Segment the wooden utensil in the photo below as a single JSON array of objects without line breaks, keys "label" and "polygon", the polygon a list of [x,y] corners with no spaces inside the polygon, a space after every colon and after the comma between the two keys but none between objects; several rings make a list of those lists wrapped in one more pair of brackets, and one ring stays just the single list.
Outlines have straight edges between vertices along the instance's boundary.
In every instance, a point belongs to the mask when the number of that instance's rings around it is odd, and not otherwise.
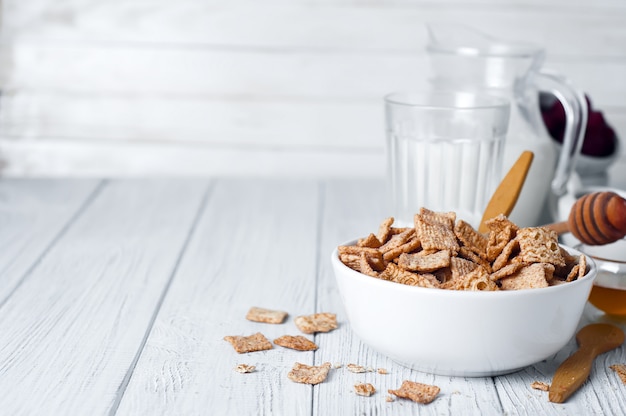
[{"label": "wooden utensil", "polygon": [[584,195],[577,200],[572,207],[567,221],[546,225],[545,227],[552,229],[560,234],[570,232],[583,243],[589,245],[602,245],[612,243],[626,236],[626,200],[614,192],[604,191]]},{"label": "wooden utensil", "polygon": [[516,203],[524,183],[531,164],[534,157],[534,153],[530,151],[524,151],[510,169],[495,191],[486,207],[480,223],[478,231],[485,234],[489,229],[484,222],[500,214],[509,215]]},{"label": "wooden utensil", "polygon": [[613,325],[601,323],[587,325],[577,333],[576,338],[579,348],[576,352],[564,361],[557,369],[553,378],[549,391],[549,401],[556,403],[562,403],[582,385],[588,377],[595,357],[620,346],[624,341],[624,332],[619,328]]}]

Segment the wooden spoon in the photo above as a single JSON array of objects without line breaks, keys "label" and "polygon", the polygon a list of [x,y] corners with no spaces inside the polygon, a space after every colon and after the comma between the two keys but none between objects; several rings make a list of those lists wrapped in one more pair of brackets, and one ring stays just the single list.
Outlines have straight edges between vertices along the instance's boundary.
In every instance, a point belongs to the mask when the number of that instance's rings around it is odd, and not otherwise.
[{"label": "wooden spoon", "polygon": [[587,325],[577,333],[576,338],[579,348],[576,352],[564,361],[557,369],[553,378],[549,391],[549,401],[556,403],[562,403],[582,385],[588,377],[595,357],[620,346],[624,341],[624,332],[619,328],[613,325],[601,323]]},{"label": "wooden spoon", "polygon": [[500,214],[508,216],[514,208],[524,183],[531,164],[534,157],[534,153],[530,151],[524,151],[510,169],[495,191],[486,207],[478,229],[479,233],[485,233],[489,230],[485,223],[488,220],[495,217]]},{"label": "wooden spoon", "polygon": [[584,195],[577,200],[572,207],[567,221],[547,225],[544,227],[552,229],[560,234],[570,232],[581,242],[588,245],[602,245],[612,243],[626,236],[626,200],[614,192],[604,191]]}]

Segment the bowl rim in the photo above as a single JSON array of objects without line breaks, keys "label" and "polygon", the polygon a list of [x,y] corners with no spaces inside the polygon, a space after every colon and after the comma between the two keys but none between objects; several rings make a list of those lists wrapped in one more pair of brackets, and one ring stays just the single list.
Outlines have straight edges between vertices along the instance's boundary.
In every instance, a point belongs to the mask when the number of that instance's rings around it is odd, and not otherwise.
[{"label": "bowl rim", "polygon": [[429,288],[407,285],[376,278],[359,272],[347,266],[339,259],[338,252],[338,246],[355,245],[357,240],[353,239],[340,244],[334,248],[331,254],[331,262],[335,268],[339,267],[343,271],[347,272],[349,277],[360,282],[378,285],[382,288],[407,291],[408,293],[425,294],[449,297],[466,297],[471,296],[476,297],[499,296],[518,296],[525,293],[545,294],[570,288],[586,283],[590,278],[592,284],[597,275],[597,265],[592,257],[569,246],[561,244],[558,245],[565,249],[571,254],[580,255],[584,255],[587,260],[588,271],[583,277],[567,283],[541,288],[534,288],[510,290],[489,291],[473,290],[447,290],[439,288]]}]

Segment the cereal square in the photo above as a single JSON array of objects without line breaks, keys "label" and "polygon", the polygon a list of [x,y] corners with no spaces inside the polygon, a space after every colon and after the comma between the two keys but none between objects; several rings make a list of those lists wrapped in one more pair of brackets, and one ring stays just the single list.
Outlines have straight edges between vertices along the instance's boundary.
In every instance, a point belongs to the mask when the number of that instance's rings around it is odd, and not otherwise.
[{"label": "cereal square", "polygon": [[556,266],[565,266],[565,261],[561,252],[561,249],[558,243],[558,236],[555,231],[541,227],[531,227],[518,230],[517,238],[520,248],[519,256],[522,261],[530,263],[535,262],[550,263]]},{"label": "cereal square", "polygon": [[249,336],[227,336],[223,339],[231,344],[237,353],[245,353],[266,350],[272,349],[273,348],[271,343],[263,334],[259,333],[254,334]]},{"label": "cereal square", "polygon": [[310,315],[296,317],[294,321],[299,330],[306,334],[310,334],[318,332],[328,332],[337,328],[336,314],[328,313],[318,313]]},{"label": "cereal square", "polygon": [[355,393],[358,395],[368,397],[375,393],[376,391],[375,387],[372,384],[368,383],[358,383],[354,385],[354,387]]},{"label": "cereal square", "polygon": [[331,365],[328,361],[320,366],[311,366],[296,362],[287,376],[291,380],[298,383],[310,384],[314,385],[323,382],[327,378]]},{"label": "cereal square", "polygon": [[286,312],[282,311],[268,309],[257,307],[251,307],[246,316],[246,319],[256,322],[275,324],[279,324],[283,323],[288,314]]},{"label": "cereal square", "polygon": [[317,349],[318,347],[316,344],[305,337],[300,335],[297,336],[285,335],[274,340],[274,344],[284,347],[300,351],[312,351]]},{"label": "cereal square", "polygon": [[407,380],[406,379],[398,390],[388,390],[389,393],[401,398],[405,398],[421,404],[427,404],[433,401],[440,392],[440,388],[436,386],[424,384]]}]

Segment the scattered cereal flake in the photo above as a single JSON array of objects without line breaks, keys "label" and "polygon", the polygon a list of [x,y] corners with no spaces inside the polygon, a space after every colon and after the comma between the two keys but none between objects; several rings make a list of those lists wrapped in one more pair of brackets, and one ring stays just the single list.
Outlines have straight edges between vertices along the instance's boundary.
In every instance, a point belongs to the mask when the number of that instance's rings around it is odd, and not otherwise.
[{"label": "scattered cereal flake", "polygon": [[334,363],[333,366],[333,368],[337,369],[342,367],[342,364],[340,363]]},{"label": "scattered cereal flake", "polygon": [[433,401],[440,392],[440,388],[436,386],[424,384],[407,380],[406,379],[398,390],[388,390],[389,393],[401,398],[405,398],[421,404],[427,404]]},{"label": "scattered cereal flake", "polygon": [[235,367],[235,371],[236,371],[243,374],[246,373],[251,373],[255,371],[256,367],[257,366],[245,364],[239,364]]},{"label": "scattered cereal flake", "polygon": [[608,367],[611,369],[615,371],[618,375],[622,382],[622,383],[626,384],[626,364],[615,364]]},{"label": "scattered cereal flake", "polygon": [[545,391],[549,391],[550,387],[547,383],[538,381],[535,381],[530,384],[531,388],[538,390]]},{"label": "scattered cereal flake", "polygon": [[395,401],[394,397],[392,396],[386,396],[386,402],[391,402]]},{"label": "scattered cereal flake", "polygon": [[276,324],[280,324],[284,321],[288,314],[286,312],[282,311],[268,309],[257,307],[251,307],[246,316],[246,319],[256,322]]},{"label": "scattered cereal flake", "polygon": [[354,385],[355,394],[368,397],[375,393],[376,391],[375,387],[372,384],[368,383],[358,383]]},{"label": "scattered cereal flake", "polygon": [[288,378],[294,382],[314,385],[323,382],[327,378],[331,365],[328,361],[320,366],[311,366],[296,362],[291,370],[288,374]]},{"label": "scattered cereal flake", "polygon": [[273,348],[271,343],[263,334],[259,333],[254,334],[249,336],[227,336],[223,339],[227,341],[232,345],[236,352],[241,353],[245,353],[266,350],[272,349]]},{"label": "scattered cereal flake", "polygon": [[388,373],[387,369],[383,368],[378,368],[377,371],[377,373],[383,375],[388,374]]},{"label": "scattered cereal flake", "polygon": [[351,363],[346,365],[346,368],[350,371],[354,373],[364,373],[368,371],[365,367],[355,364]]},{"label": "scattered cereal flake", "polygon": [[312,351],[317,349],[318,347],[316,344],[305,337],[300,335],[297,336],[285,335],[274,340],[274,344],[284,347],[296,350],[303,351]]},{"label": "scattered cereal flake", "polygon": [[306,334],[310,334],[318,332],[328,332],[337,328],[336,314],[330,313],[317,313],[315,314],[296,317],[294,321],[299,330]]}]

